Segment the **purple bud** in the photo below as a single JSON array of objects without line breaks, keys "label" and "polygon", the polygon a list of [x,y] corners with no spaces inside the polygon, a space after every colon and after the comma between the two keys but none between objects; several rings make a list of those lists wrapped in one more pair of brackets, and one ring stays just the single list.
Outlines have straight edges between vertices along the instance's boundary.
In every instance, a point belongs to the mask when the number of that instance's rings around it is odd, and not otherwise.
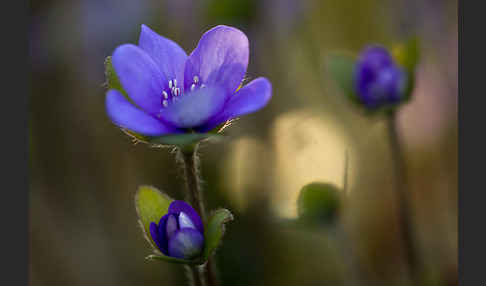
[{"label": "purple bud", "polygon": [[363,104],[370,108],[378,107],[386,104],[390,104],[398,102],[403,94],[404,87],[406,76],[404,72],[398,67],[389,53],[385,48],[378,46],[369,46],[361,54],[356,67],[355,78],[357,94]]},{"label": "purple bud", "polygon": [[203,236],[200,232],[195,229],[191,228],[184,228],[177,231],[173,237],[169,241],[168,249],[170,256],[178,258],[189,259],[195,258],[201,254],[203,248],[204,242]]},{"label": "purple bud", "polygon": [[168,213],[162,217],[158,225],[152,221],[150,228],[150,233],[152,238],[161,252],[168,256],[185,259],[192,259],[200,255],[204,246],[204,234],[203,225],[200,217],[194,209],[188,204],[182,201],[173,201],[169,207]]}]

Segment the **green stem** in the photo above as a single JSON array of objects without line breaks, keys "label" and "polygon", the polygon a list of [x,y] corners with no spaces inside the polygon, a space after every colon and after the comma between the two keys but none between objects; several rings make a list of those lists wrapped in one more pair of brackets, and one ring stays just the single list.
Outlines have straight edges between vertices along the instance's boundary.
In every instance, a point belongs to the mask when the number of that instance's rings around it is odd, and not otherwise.
[{"label": "green stem", "polygon": [[412,219],[411,204],[408,192],[409,190],[408,179],[404,154],[403,147],[400,142],[397,127],[397,121],[396,112],[394,111],[388,114],[387,122],[388,126],[388,134],[392,151],[392,157],[393,157],[396,185],[396,192],[397,205],[399,209],[399,223],[400,225],[402,238],[405,248],[407,264],[412,280],[413,285],[420,285],[419,264],[417,253],[417,247],[414,238],[414,231],[412,223]]},{"label": "green stem", "polygon": [[[204,224],[206,223],[206,211],[200,183],[199,172],[199,160],[197,153],[198,145],[195,145],[193,148],[179,149],[179,153],[184,163],[184,172],[186,180],[186,187],[188,199],[190,203],[199,214]],[[216,276],[216,267],[212,257],[210,257],[205,265],[200,266],[201,271],[197,271],[204,286],[216,286],[219,284]]]}]

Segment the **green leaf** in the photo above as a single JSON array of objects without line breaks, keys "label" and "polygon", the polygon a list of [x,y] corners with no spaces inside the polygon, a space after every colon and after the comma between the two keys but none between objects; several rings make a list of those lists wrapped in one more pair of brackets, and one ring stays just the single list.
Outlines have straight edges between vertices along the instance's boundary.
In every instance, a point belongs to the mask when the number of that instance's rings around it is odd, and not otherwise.
[{"label": "green leaf", "polygon": [[354,77],[354,73],[356,62],[356,60],[353,56],[342,53],[333,53],[328,56],[327,65],[327,69],[334,80],[344,93],[355,103],[359,103],[359,99],[356,94],[355,90]]},{"label": "green leaf", "polygon": [[229,210],[225,209],[218,209],[213,212],[210,216],[205,227],[205,235],[204,233],[205,241],[205,247],[203,252],[203,256],[206,261],[213,253],[220,243],[225,231],[225,223],[233,220],[233,216]]},{"label": "green leaf", "polygon": [[314,182],[303,187],[300,192],[297,203],[299,220],[306,223],[316,224],[331,223],[336,219],[340,205],[340,192],[338,188],[331,184]]},{"label": "green leaf", "polygon": [[143,228],[144,233],[146,237],[155,249],[157,249],[156,245],[152,239],[150,233],[150,223],[152,222],[159,223],[159,221],[163,215],[167,214],[169,206],[173,199],[163,193],[156,188],[151,186],[140,186],[137,191],[135,198],[135,204],[138,217]]},{"label": "green leaf", "polygon": [[185,148],[190,148],[199,142],[204,140],[219,140],[223,138],[223,136],[219,134],[205,133],[187,133],[183,134],[175,134],[158,137],[153,137],[149,139],[149,143],[157,145],[157,144],[168,145],[174,145],[184,149]]},{"label": "green leaf", "polygon": [[131,99],[128,96],[126,92],[123,88],[117,75],[113,67],[111,57],[112,56],[108,56],[105,60],[105,71],[106,85],[108,89],[114,89],[120,91],[131,103]]}]

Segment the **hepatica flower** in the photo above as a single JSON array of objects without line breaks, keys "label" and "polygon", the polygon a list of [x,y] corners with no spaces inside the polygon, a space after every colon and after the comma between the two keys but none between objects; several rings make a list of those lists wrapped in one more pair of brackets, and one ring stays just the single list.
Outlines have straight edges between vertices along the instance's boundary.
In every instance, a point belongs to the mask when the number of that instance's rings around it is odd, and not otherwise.
[{"label": "hepatica flower", "polygon": [[391,55],[385,48],[378,46],[369,46],[361,54],[355,68],[355,81],[357,94],[362,103],[371,108],[378,107],[385,104],[393,104],[399,102],[405,91],[407,81],[406,74],[395,62]]},{"label": "hepatica flower", "polygon": [[204,245],[204,232],[202,220],[196,211],[188,204],[183,201],[175,201],[171,202],[168,213],[161,218],[158,224],[151,222],[150,227],[150,234],[152,239],[156,244],[160,251],[167,256],[185,259],[192,259],[200,255]]},{"label": "hepatica flower", "polygon": [[190,205],[183,201],[174,200],[156,188],[151,186],[140,186],[137,191],[135,198],[135,204],[138,217],[143,232],[155,252],[147,257],[149,260],[160,260],[175,263],[179,263],[200,265],[205,263],[216,250],[221,243],[225,230],[225,224],[233,219],[233,216],[229,210],[222,208],[211,211],[204,223],[200,216]]},{"label": "hepatica flower", "polygon": [[202,133],[207,132],[233,118],[257,111],[266,105],[272,96],[271,83],[265,78],[256,78],[245,86],[241,86],[247,69],[249,58],[249,43],[245,34],[238,29],[226,26],[217,26],[204,33],[195,49],[189,55],[173,41],[157,34],[147,26],[142,25],[138,45],[124,44],[116,48],[110,61],[121,85],[120,89],[111,88],[106,95],[106,110],[113,123],[122,128],[143,135],[153,137],[191,132]]},{"label": "hepatica flower", "polygon": [[387,48],[377,45],[370,45],[364,48],[358,56],[356,57],[347,53],[332,53],[327,62],[330,74],[347,97],[360,106],[365,107],[365,110],[371,113],[378,111],[390,111],[410,99],[414,85],[415,79],[415,69],[419,59],[419,40],[415,37],[411,37],[408,41],[394,45],[390,53]]}]

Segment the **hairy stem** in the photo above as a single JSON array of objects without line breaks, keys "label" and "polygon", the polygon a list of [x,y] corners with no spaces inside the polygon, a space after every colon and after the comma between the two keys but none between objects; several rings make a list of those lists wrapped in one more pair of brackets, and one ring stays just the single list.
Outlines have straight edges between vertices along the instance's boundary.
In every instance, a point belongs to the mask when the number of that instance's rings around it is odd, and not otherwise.
[{"label": "hairy stem", "polygon": [[[179,154],[184,164],[184,172],[186,180],[186,187],[188,199],[190,203],[199,214],[204,224],[206,223],[206,213],[199,175],[199,159],[197,155],[198,144],[193,148],[183,149],[179,149]],[[210,257],[205,265],[200,266],[200,271],[196,270],[204,286],[218,286],[218,281],[216,275],[216,267],[212,257]]]},{"label": "hairy stem", "polygon": [[387,122],[388,126],[388,134],[392,151],[392,156],[393,158],[396,184],[395,188],[396,192],[397,205],[399,209],[399,222],[401,230],[402,240],[404,244],[405,248],[407,264],[412,280],[413,285],[420,285],[419,263],[416,244],[414,238],[414,232],[412,222],[412,217],[411,204],[408,192],[409,188],[405,161],[403,147],[400,142],[397,127],[396,112],[392,112],[388,114]]}]

